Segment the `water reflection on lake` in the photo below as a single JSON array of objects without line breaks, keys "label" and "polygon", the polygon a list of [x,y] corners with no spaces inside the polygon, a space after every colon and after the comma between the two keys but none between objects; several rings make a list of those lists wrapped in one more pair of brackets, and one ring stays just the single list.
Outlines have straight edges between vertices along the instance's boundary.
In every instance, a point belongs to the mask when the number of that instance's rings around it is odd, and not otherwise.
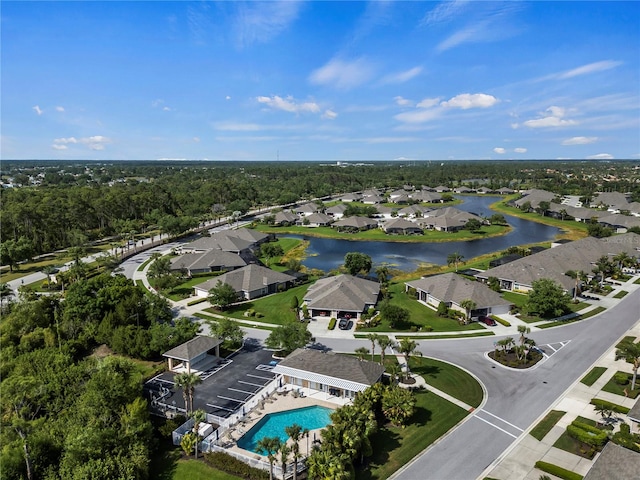
[{"label": "water reflection on lake", "polygon": [[[444,265],[450,253],[457,252],[469,259],[487,253],[504,250],[512,246],[552,240],[561,229],[505,215],[513,229],[509,234],[497,237],[467,241],[432,243],[417,243],[353,241],[290,235],[285,236],[307,240],[311,243],[307,251],[308,257],[302,262],[306,267],[329,271],[338,267],[343,263],[345,254],[349,252],[361,252],[370,256],[375,266],[382,264],[405,271],[413,271],[424,263]],[[499,199],[491,196],[463,196],[464,203],[456,208],[488,217],[495,213],[488,207]]]}]

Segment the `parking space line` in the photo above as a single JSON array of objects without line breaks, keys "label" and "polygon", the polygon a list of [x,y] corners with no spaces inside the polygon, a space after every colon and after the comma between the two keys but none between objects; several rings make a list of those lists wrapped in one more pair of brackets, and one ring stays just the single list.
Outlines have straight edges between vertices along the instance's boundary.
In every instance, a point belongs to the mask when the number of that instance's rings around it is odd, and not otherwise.
[{"label": "parking space line", "polygon": [[547,346],[552,349],[554,353],[558,351],[550,344],[547,345]]},{"label": "parking space line", "polygon": [[271,381],[272,380],[276,377],[265,377],[251,374],[247,374],[246,376],[256,378],[258,378]]},{"label": "parking space line", "polygon": [[525,431],[524,430],[509,422],[493,414],[486,410],[479,410],[487,414],[516,429],[520,431],[521,432]]},{"label": "parking space line", "polygon": [[227,400],[241,404],[242,404],[246,403],[247,399],[243,400],[239,400],[234,398],[222,396],[223,395],[217,395],[217,397],[222,399]]},{"label": "parking space line", "polygon": [[258,384],[244,381],[240,380],[237,382],[240,383],[245,384],[257,387],[263,388],[266,384]]},{"label": "parking space line", "polygon": [[473,415],[473,418],[476,418],[499,430],[515,439],[517,438],[517,436],[501,428],[476,414],[477,415]]},{"label": "parking space line", "polygon": [[228,390],[237,392],[244,393],[249,395],[253,395],[259,390],[253,391],[247,391],[239,389],[229,387]]},{"label": "parking space line", "polygon": [[224,407],[213,404],[207,403],[206,406],[216,409],[226,410],[227,411],[232,412],[235,410]]}]

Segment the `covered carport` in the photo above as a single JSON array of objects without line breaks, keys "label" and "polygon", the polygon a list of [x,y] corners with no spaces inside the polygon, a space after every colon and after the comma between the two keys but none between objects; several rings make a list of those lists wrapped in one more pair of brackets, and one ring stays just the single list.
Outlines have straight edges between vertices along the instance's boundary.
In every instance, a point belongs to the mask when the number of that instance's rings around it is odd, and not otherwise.
[{"label": "covered carport", "polygon": [[[196,372],[205,370],[209,364],[218,360],[220,353],[219,347],[223,342],[220,338],[200,335],[164,353],[163,356],[168,358],[169,370],[175,372],[184,372],[191,373],[193,369]],[[209,354],[213,349],[215,352],[215,357]]]}]

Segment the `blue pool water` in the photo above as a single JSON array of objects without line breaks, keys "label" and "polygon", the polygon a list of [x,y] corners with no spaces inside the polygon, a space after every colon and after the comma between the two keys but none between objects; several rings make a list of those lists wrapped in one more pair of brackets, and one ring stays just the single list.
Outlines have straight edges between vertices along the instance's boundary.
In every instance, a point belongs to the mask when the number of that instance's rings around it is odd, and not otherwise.
[{"label": "blue pool water", "polygon": [[296,423],[302,427],[310,430],[323,428],[331,422],[330,415],[334,410],[325,407],[317,406],[310,406],[297,409],[274,413],[266,415],[238,440],[237,444],[240,448],[258,453],[256,446],[259,441],[265,437],[276,437],[280,438],[282,442],[286,442],[289,437],[285,432],[285,428]]}]

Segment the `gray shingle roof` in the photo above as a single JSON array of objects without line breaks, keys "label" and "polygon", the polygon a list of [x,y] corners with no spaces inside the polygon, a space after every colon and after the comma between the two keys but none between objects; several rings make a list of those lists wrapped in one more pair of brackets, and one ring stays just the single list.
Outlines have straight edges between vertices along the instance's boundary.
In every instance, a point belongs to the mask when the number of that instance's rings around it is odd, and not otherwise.
[{"label": "gray shingle roof", "polygon": [[222,341],[216,337],[212,337],[203,335],[199,335],[194,338],[164,353],[163,356],[168,358],[172,358],[184,361],[190,361],[197,356],[214,348],[222,343]]},{"label": "gray shingle roof", "polygon": [[234,253],[216,249],[208,250],[202,253],[190,253],[182,255],[171,260],[171,270],[178,270],[185,268],[191,270],[200,270],[217,267],[224,268],[235,268],[244,266],[246,263],[240,256]]},{"label": "gray shingle roof", "polygon": [[345,380],[352,382],[370,386],[377,382],[383,374],[384,369],[380,364],[364,360],[361,361],[354,357],[344,355],[324,353],[320,351],[311,349],[297,349],[286,358],[280,362],[274,371],[281,366],[328,376]]},{"label": "gray shingle roof", "polygon": [[634,478],[638,478],[638,472],[640,472],[640,453],[639,453],[618,445],[610,441],[605,446],[603,450],[595,461],[583,480],[629,480]]},{"label": "gray shingle roof", "polygon": [[250,292],[257,290],[265,286],[265,282],[269,285],[279,283],[284,283],[294,281],[295,277],[255,264],[251,264],[244,267],[231,271],[195,286],[196,288],[207,291],[214,287],[218,281],[228,284],[237,292],[245,291]]},{"label": "gray shingle roof", "polygon": [[377,220],[368,218],[357,216],[350,217],[344,218],[332,224],[337,227],[347,227],[358,228],[373,227],[377,227]]},{"label": "gray shingle roof", "polygon": [[367,305],[375,305],[380,291],[380,283],[349,275],[339,275],[337,276],[324,278],[319,280],[307,290],[305,298],[308,308],[332,310],[341,310],[363,312]]},{"label": "gray shingle roof", "polygon": [[448,302],[453,302],[459,305],[464,299],[470,299],[476,303],[477,308],[489,307],[503,305],[508,305],[511,303],[504,299],[496,292],[492,290],[482,283],[477,281],[472,281],[454,273],[446,273],[448,274],[437,275],[408,282],[405,283],[411,287],[427,292],[432,296],[441,301]]}]

